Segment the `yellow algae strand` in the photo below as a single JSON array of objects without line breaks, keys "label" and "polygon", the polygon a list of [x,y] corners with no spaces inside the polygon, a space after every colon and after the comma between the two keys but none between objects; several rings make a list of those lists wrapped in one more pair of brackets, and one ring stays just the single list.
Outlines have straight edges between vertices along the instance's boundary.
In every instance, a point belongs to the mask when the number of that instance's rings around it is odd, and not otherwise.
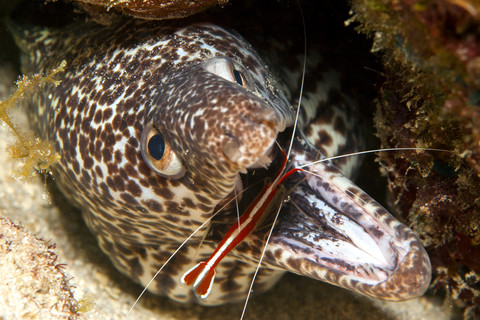
[{"label": "yellow algae strand", "polygon": [[56,86],[60,83],[56,76],[65,70],[66,64],[64,59],[58,67],[45,74],[37,74],[30,76],[23,76],[16,84],[16,90],[4,101],[0,102],[0,120],[3,120],[14,133],[18,140],[14,145],[9,146],[10,157],[14,159],[24,160],[15,173],[24,178],[31,176],[34,171],[38,171],[42,172],[47,171],[50,166],[59,160],[59,156],[55,151],[53,145],[36,137],[31,133],[23,133],[17,128],[8,115],[7,110],[13,108],[26,92],[32,90],[37,90],[47,83],[51,83]]}]

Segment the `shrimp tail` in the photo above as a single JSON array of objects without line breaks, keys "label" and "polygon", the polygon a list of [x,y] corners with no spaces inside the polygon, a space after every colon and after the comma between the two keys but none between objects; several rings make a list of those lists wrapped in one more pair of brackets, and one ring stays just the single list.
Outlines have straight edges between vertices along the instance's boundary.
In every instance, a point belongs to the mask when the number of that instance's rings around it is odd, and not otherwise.
[{"label": "shrimp tail", "polygon": [[181,279],[181,283],[188,286],[193,285],[193,287],[197,288],[196,292],[197,296],[202,299],[206,299],[210,293],[212,288],[215,276],[215,269],[213,268],[205,262],[201,262],[190,269],[183,275]]}]

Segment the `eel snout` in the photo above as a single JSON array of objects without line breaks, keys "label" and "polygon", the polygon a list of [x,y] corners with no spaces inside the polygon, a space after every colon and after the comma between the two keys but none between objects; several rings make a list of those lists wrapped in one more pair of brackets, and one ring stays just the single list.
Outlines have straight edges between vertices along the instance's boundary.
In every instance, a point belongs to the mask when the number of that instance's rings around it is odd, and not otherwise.
[{"label": "eel snout", "polygon": [[224,134],[222,144],[222,150],[223,154],[230,162],[234,163],[241,168],[241,172],[245,173],[246,168],[266,167],[271,161],[270,155],[272,147],[278,133],[278,121],[277,116],[273,110],[263,108],[261,103],[254,100],[248,100],[244,99],[238,104],[248,104],[250,107],[240,107],[241,109],[248,110],[248,116],[246,113],[238,119],[233,119],[225,124]]},{"label": "eel snout", "polygon": [[[220,168],[216,171],[224,176],[227,171],[231,173],[246,172],[246,168],[252,168],[269,165],[270,161],[270,152],[277,136],[285,127],[280,114],[276,110],[250,90],[216,75],[200,66],[195,66],[188,70],[184,71],[164,85],[155,102],[158,106],[158,110],[155,116],[155,123],[167,124],[164,134],[177,150],[188,150],[188,155],[198,155],[198,159],[206,159],[212,166]],[[189,168],[199,168],[203,167],[192,163]],[[193,156],[185,157],[186,162],[194,160]]]}]

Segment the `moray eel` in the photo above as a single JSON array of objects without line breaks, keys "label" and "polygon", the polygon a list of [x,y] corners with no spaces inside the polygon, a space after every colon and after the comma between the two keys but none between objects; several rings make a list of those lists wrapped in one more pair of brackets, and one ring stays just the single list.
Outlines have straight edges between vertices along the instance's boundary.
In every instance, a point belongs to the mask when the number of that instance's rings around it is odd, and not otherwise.
[{"label": "moray eel", "polygon": [[[63,194],[80,209],[88,226],[117,269],[142,285],[147,284],[157,270],[192,232],[216,213],[212,221],[194,235],[157,277],[149,290],[177,301],[214,305],[241,300],[245,298],[272,220],[267,219],[219,264],[211,294],[207,299],[198,299],[191,288],[179,286],[179,279],[189,268],[210,255],[230,225],[236,221],[236,194],[241,209],[248,205],[267,177],[275,171],[281,158],[276,141],[285,149],[295,117],[295,108],[288,88],[299,83],[299,78],[275,77],[249,43],[236,33],[207,22],[195,23],[188,21],[170,23],[129,21],[107,27],[89,23],[77,25],[63,30],[41,29],[16,30],[16,40],[23,53],[23,69],[26,74],[49,71],[65,59],[68,66],[58,86],[47,86],[28,100],[30,120],[37,133],[54,144],[62,160],[53,168],[55,180]],[[391,215],[343,174],[354,169],[351,161],[344,161],[337,167],[328,162],[307,166],[315,175],[297,171],[285,187],[289,201],[284,203],[267,249],[262,267],[256,281],[255,292],[267,291],[287,271],[324,281],[374,298],[397,301],[417,297],[423,294],[430,282],[431,268],[428,256],[415,234]],[[299,126],[299,134],[294,143],[290,160],[296,166],[309,163],[321,157],[332,156],[359,145],[354,112],[351,101],[340,94],[338,74],[330,70],[312,86],[317,92],[305,94]],[[274,215],[282,199],[274,201],[269,209]]]}]

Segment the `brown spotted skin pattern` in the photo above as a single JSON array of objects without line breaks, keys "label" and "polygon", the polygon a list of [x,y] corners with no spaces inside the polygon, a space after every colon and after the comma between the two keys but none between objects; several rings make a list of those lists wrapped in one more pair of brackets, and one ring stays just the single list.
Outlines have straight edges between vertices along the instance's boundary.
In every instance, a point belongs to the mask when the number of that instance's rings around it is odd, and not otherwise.
[{"label": "brown spotted skin pattern", "polygon": [[[207,258],[215,248],[229,224],[235,221],[235,210],[229,201],[241,188],[240,174],[265,162],[280,132],[293,124],[294,112],[286,86],[278,83],[249,44],[238,35],[209,23],[167,23],[126,21],[109,27],[86,24],[62,31],[30,30],[16,40],[25,53],[23,64],[25,73],[41,72],[55,67],[65,58],[68,67],[59,86],[46,88],[31,98],[31,120],[38,133],[55,144],[62,160],[54,169],[57,183],[66,196],[81,209],[88,225],[116,267],[134,280],[145,285],[182,242],[220,209],[211,226],[207,223],[168,264],[148,289],[181,302],[197,301],[208,306],[244,299],[263,247],[266,227],[254,232],[216,268],[216,276],[211,295],[207,299],[198,301],[191,289],[178,286],[180,277],[196,263]],[[381,299],[402,300],[421,295],[428,285],[430,274],[428,258],[415,235],[351,182],[335,167],[328,163],[311,166],[315,176],[299,173],[291,180],[291,186],[297,186],[290,196],[292,201],[282,208],[279,226],[274,232],[266,254],[266,268],[262,268],[256,282],[256,292],[268,290],[286,270],[305,275]],[[338,74],[332,71],[309,81],[314,92],[306,93],[303,105],[299,139],[295,140],[292,163],[299,164],[358,148],[358,129],[351,101],[343,96]],[[185,175],[178,179],[168,179],[154,172],[144,161],[140,149],[141,132],[153,125],[171,146],[185,168]],[[212,73],[204,67],[214,59],[230,59],[243,71],[247,81],[247,88]],[[362,264],[349,260],[342,251],[330,247],[332,242],[337,249],[353,250]],[[339,163],[345,171],[353,171],[352,161]],[[292,87],[300,82],[291,76]],[[242,201],[248,203],[248,196],[243,196]],[[351,249],[362,245],[365,250]]]},{"label": "brown spotted skin pattern", "polygon": [[[293,112],[285,97],[276,91],[273,80],[266,74],[261,62],[244,40],[219,28],[204,24],[181,26],[162,26],[158,24],[130,22],[119,29],[106,30],[99,26],[83,27],[84,37],[71,38],[71,34],[82,34],[73,30],[39,39],[36,33],[33,46],[40,54],[25,65],[28,73],[46,70],[57,64],[64,56],[69,66],[60,85],[42,94],[39,108],[31,104],[39,118],[31,119],[40,134],[55,142],[62,159],[56,170],[56,179],[63,192],[82,209],[87,223],[98,239],[102,248],[110,257],[118,269],[143,284],[147,283],[162,261],[166,260],[182,241],[211,216],[217,204],[231,194],[241,171],[254,162],[273,144],[277,134],[292,117]],[[181,157],[188,171],[181,180],[167,179],[156,174],[146,165],[141,156],[139,143],[142,130],[153,122]],[[158,280],[152,290],[183,302],[193,299],[189,289],[176,287],[178,277],[194,262],[190,259],[204,234],[200,231],[192,240],[188,252],[179,253]],[[201,68],[199,63],[219,55],[237,60],[250,71],[253,91],[240,90],[238,85],[222,79]],[[225,264],[225,276],[219,268],[213,295],[205,303],[215,304],[233,300],[230,288],[244,287],[245,275],[252,273],[244,264],[233,259]],[[234,162],[224,155],[224,148],[229,145],[248,150]],[[210,253],[216,244],[207,242],[197,255],[198,259]],[[270,104],[284,106],[281,112],[275,111],[263,101],[269,99]],[[63,52],[62,58],[46,59],[53,52]],[[216,104],[207,100],[215,95]]]}]

